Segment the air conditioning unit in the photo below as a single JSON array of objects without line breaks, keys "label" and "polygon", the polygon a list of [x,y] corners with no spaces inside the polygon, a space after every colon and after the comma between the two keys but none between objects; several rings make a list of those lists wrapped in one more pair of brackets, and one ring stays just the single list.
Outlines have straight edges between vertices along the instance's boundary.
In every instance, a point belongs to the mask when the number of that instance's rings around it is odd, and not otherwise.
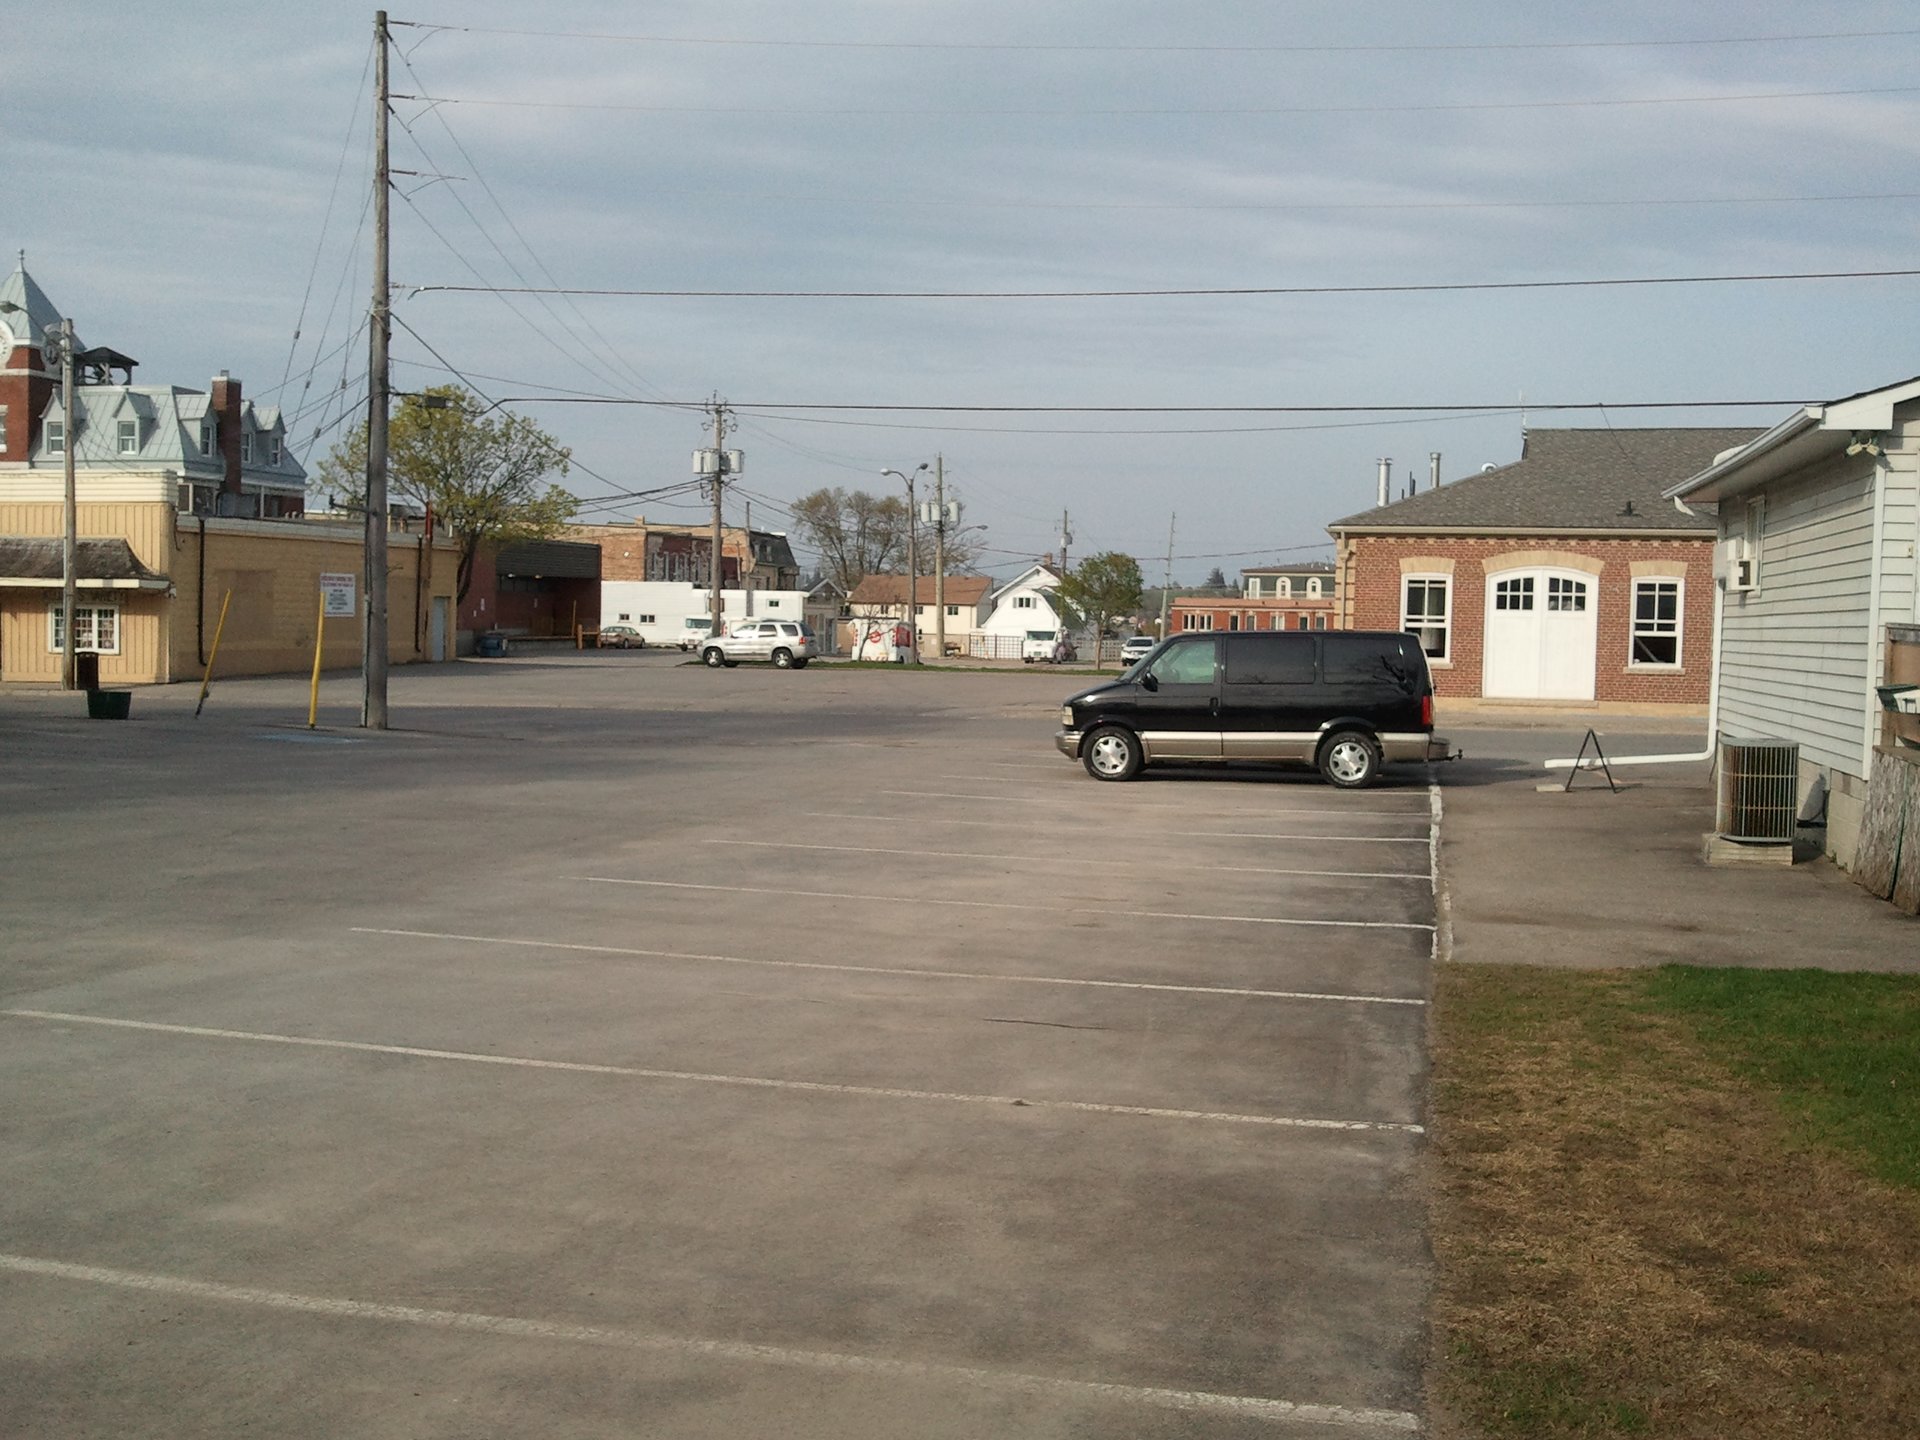
[{"label": "air conditioning unit", "polygon": [[1780,740],[1720,739],[1715,828],[1721,838],[1747,844],[1790,844],[1795,837],[1798,808],[1798,745]]}]

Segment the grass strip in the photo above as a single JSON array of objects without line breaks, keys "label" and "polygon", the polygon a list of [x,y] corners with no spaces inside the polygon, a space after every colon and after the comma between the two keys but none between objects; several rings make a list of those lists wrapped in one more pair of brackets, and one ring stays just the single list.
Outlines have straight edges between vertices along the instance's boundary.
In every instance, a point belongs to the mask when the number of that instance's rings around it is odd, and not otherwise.
[{"label": "grass strip", "polygon": [[1920,1425],[1920,1198],[1909,1178],[1915,981],[1750,971],[1571,971],[1450,964],[1436,976],[1434,1113],[1436,1298],[1432,1392],[1436,1435],[1505,1437],[1734,1436],[1748,1440],[1913,1437]]}]

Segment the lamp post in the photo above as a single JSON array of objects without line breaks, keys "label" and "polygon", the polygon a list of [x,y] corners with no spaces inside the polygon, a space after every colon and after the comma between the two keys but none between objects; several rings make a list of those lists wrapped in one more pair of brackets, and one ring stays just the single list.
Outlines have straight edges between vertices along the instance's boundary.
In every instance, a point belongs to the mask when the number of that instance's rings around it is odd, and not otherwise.
[{"label": "lamp post", "polygon": [[917,534],[918,518],[915,506],[915,484],[917,476],[930,468],[930,462],[922,462],[910,475],[888,467],[880,473],[901,479],[907,487],[908,531],[907,535],[908,559],[907,614],[912,638],[909,663],[915,665],[920,664],[920,647],[917,619]]},{"label": "lamp post", "polygon": [[[75,641],[77,522],[77,500],[74,421],[75,345],[72,319],[64,318],[45,327],[42,354],[49,364],[58,363],[61,369],[62,399],[62,442],[64,485],[64,518],[62,548],[62,689],[73,690],[76,682]],[[26,316],[25,308],[11,302],[0,302],[0,310]]]}]

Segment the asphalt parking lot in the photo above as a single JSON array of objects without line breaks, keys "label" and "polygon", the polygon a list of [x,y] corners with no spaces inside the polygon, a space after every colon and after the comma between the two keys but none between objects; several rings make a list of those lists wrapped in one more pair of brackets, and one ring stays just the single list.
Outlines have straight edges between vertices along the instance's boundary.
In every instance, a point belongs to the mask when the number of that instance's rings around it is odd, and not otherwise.
[{"label": "asphalt parking lot", "polygon": [[0,696],[0,898],[8,919],[0,1008],[0,1406],[10,1436],[1373,1436],[1418,1428],[1428,1262],[1419,1184],[1438,796],[1418,769],[1352,795],[1302,773],[1203,770],[1100,786],[1050,748],[1066,675],[707,671],[652,653],[543,657],[395,675],[395,734],[354,733],[351,681],[329,680],[321,732],[304,731],[304,685],[274,680],[221,685],[196,723],[190,687],[140,693],[127,725],[75,719],[61,696]]}]

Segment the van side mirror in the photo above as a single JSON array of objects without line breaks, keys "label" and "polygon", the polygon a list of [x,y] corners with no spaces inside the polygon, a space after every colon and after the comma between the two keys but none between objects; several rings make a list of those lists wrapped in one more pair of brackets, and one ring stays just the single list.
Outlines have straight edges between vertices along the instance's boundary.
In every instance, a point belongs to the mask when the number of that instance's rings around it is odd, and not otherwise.
[{"label": "van side mirror", "polygon": [[1157,678],[1151,673],[1145,673],[1140,677],[1139,684],[1146,690],[1150,692],[1157,692],[1159,685]]}]

